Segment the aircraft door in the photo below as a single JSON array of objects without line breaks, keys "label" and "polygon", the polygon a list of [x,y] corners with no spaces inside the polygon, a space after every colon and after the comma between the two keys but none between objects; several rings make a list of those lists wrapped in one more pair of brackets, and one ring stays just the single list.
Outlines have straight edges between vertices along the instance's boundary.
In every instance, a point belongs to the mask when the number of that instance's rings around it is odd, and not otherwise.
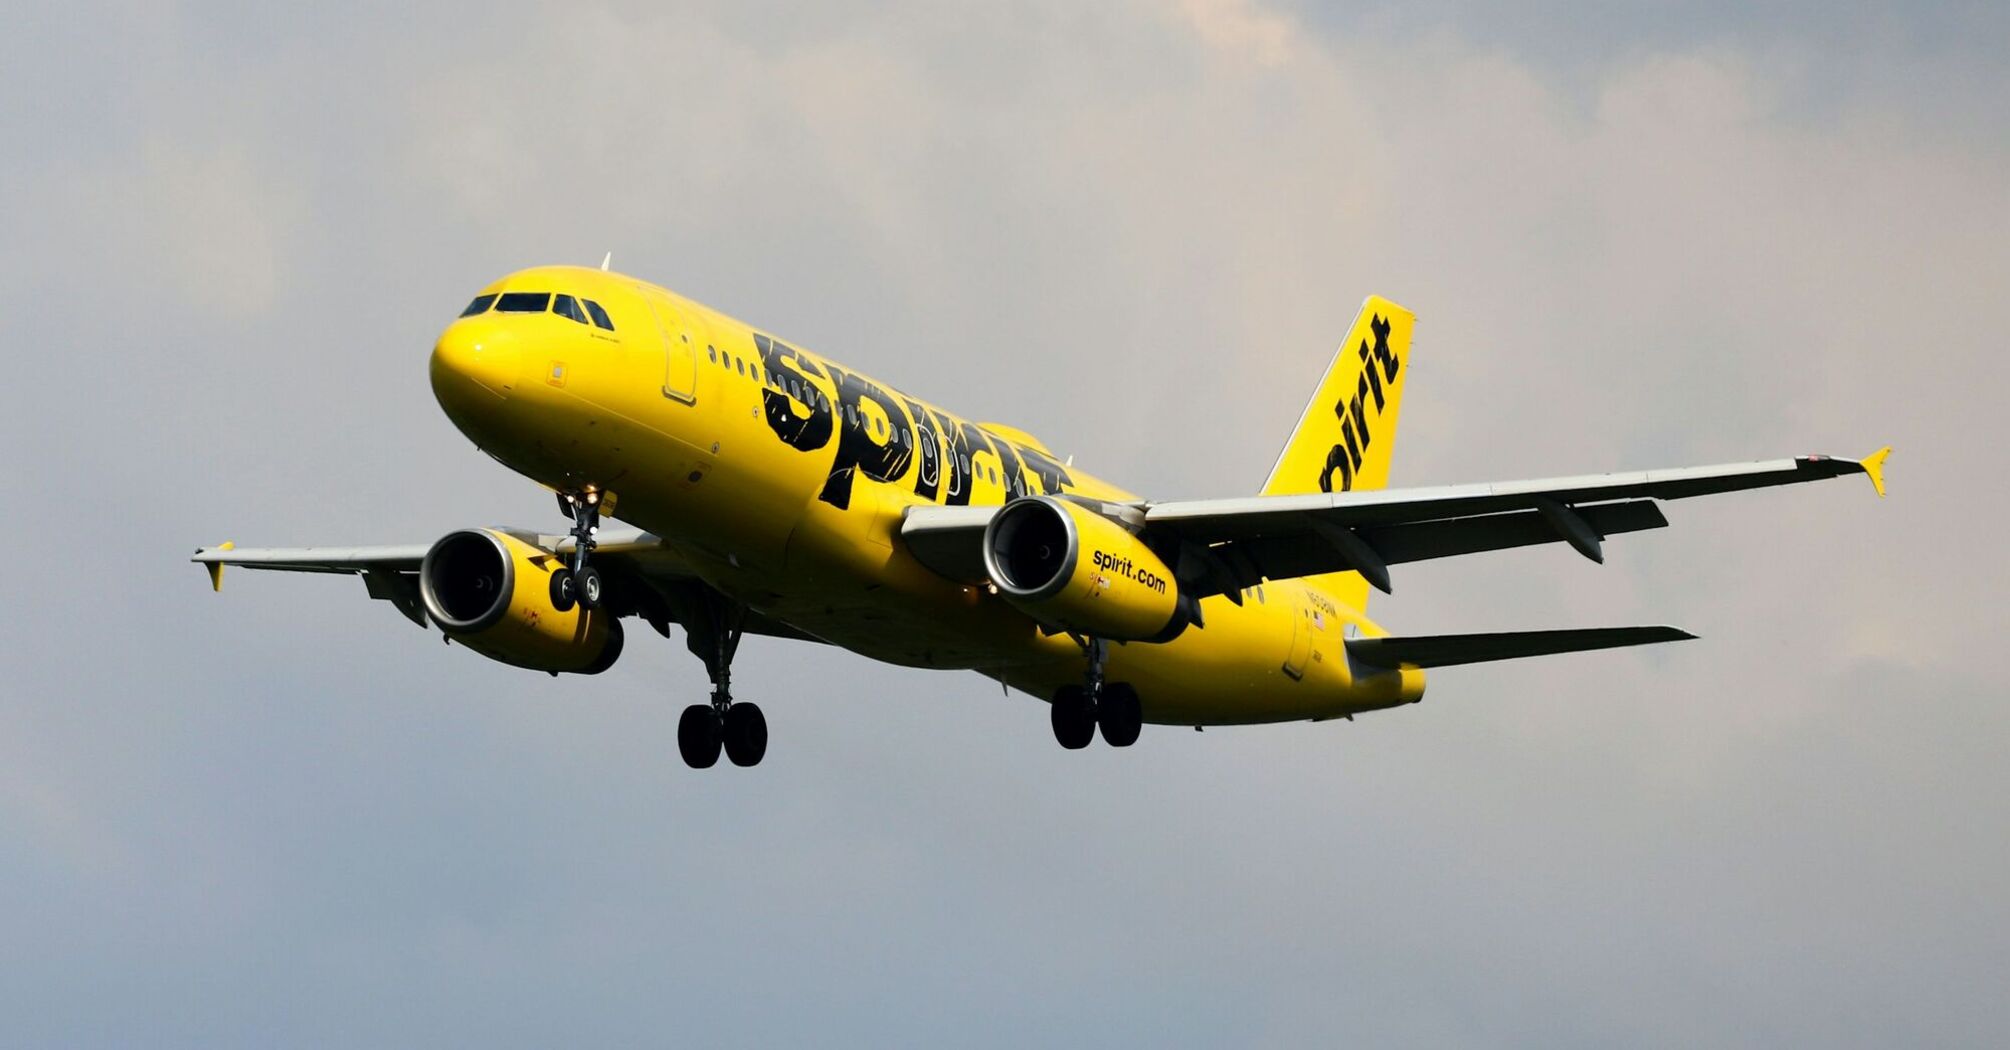
[{"label": "aircraft door", "polygon": [[694,332],[690,319],[655,296],[643,291],[656,320],[666,357],[662,391],[665,396],[688,404],[695,402],[696,371],[696,340],[701,337]]},{"label": "aircraft door", "polygon": [[1302,679],[1312,648],[1312,625],[1309,620],[1309,613],[1303,605],[1297,605],[1292,612],[1292,640],[1283,667],[1284,672],[1295,680]]}]

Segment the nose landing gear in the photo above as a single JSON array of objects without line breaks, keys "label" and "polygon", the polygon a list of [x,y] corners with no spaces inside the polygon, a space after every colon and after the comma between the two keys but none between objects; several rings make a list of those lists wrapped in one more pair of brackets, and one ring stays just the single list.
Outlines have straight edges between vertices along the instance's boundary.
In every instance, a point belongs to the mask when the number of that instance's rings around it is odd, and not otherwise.
[{"label": "nose landing gear", "polygon": [[1135,689],[1127,683],[1107,683],[1103,677],[1108,643],[1096,638],[1079,639],[1089,663],[1084,685],[1061,687],[1052,699],[1050,714],[1051,727],[1058,743],[1066,749],[1075,750],[1087,747],[1099,729],[1105,742],[1112,747],[1128,747],[1138,739],[1142,725],[1141,702]]},{"label": "nose landing gear", "polygon": [[603,584],[600,574],[588,562],[595,547],[603,494],[595,489],[581,492],[560,492],[557,497],[561,511],[574,522],[570,535],[576,540],[571,565],[557,570],[551,575],[550,594],[553,607],[561,612],[570,611],[575,604],[586,609],[597,608],[603,596]]}]

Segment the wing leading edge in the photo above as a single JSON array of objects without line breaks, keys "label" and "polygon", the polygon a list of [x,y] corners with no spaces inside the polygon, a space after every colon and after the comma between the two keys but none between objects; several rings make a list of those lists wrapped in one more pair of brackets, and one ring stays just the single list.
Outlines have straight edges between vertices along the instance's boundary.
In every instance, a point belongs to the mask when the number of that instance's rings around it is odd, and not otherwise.
[{"label": "wing leading edge", "polygon": [[[207,568],[218,591],[224,566],[238,566],[249,569],[361,576],[370,598],[388,601],[421,628],[429,625],[417,579],[430,544],[330,547],[244,548],[226,543],[197,550],[190,560]],[[601,532],[594,556],[611,578],[639,582],[664,600],[638,602],[632,611],[667,636],[669,622],[694,623],[688,594],[708,588],[660,537],[640,529],[626,528]],[[818,640],[784,623],[756,613],[748,613],[741,627],[749,633],[795,640]],[[532,545],[563,555],[574,549],[573,538],[515,528],[501,530]],[[645,597],[635,589],[629,590],[632,599]]]},{"label": "wing leading edge", "polygon": [[1859,460],[1821,456],[1665,470],[1466,485],[1149,504],[1144,508],[1147,532],[1177,536],[1182,557],[1198,563],[1193,579],[1212,582],[1206,593],[1233,593],[1263,580],[1357,570],[1383,592],[1391,591],[1389,565],[1551,542],[1564,542],[1592,561],[1603,561],[1602,540],[1613,535],[1665,526],[1668,522],[1655,502],[1866,474],[1882,497],[1885,449]]},{"label": "wing leading edge", "polygon": [[[1265,581],[1356,570],[1383,592],[1391,591],[1390,565],[1554,542],[1566,543],[1592,561],[1603,561],[1602,541],[1614,535],[1663,527],[1669,524],[1656,502],[1865,474],[1883,497],[1886,448],[1860,460],[1817,455],[1748,463],[1478,484],[1133,504],[1127,510],[1142,511],[1145,540],[1168,554],[1184,589],[1198,599],[1221,593],[1237,599],[1241,590]],[[944,576],[966,582],[982,582],[981,537],[996,507],[910,507],[900,527],[902,539],[916,559]]]}]

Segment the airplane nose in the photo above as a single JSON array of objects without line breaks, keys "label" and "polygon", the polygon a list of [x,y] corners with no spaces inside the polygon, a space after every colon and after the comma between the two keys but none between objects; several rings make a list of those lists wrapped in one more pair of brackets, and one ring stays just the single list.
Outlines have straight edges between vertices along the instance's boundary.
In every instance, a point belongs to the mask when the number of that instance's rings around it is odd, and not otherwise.
[{"label": "airplane nose", "polygon": [[512,335],[493,326],[465,323],[450,327],[440,338],[432,353],[430,371],[436,395],[446,399],[473,385],[499,398],[507,398],[518,380],[522,354]]}]

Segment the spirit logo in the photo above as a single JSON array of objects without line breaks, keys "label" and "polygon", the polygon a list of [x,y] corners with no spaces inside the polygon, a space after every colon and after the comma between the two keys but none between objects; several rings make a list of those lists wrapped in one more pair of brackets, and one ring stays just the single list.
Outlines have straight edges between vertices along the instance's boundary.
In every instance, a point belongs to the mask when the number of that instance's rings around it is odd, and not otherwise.
[{"label": "spirit logo", "polygon": [[[753,336],[764,368],[778,380],[763,391],[764,416],[770,429],[783,443],[807,454],[837,445],[819,499],[840,509],[848,509],[857,475],[882,483],[894,483],[914,473],[913,493],[923,499],[953,505],[969,505],[974,477],[972,456],[985,451],[997,458],[1009,494],[1029,492],[1028,477],[1037,478],[1043,492],[1054,493],[1073,483],[1063,464],[1038,451],[1011,443],[977,426],[955,419],[762,334]],[[887,422],[885,434],[875,433],[865,408],[870,403]]]},{"label": "spirit logo", "polygon": [[1359,344],[1358,353],[1362,366],[1356,390],[1350,395],[1343,393],[1333,409],[1341,425],[1341,440],[1331,448],[1319,477],[1320,491],[1329,493],[1337,490],[1332,479],[1336,471],[1341,475],[1337,491],[1351,491],[1355,476],[1372,441],[1371,418],[1378,424],[1385,405],[1384,383],[1393,384],[1400,370],[1401,362],[1388,346],[1387,338],[1391,330],[1390,323],[1378,316],[1372,316],[1370,328],[1374,338],[1373,347],[1365,337]]}]

